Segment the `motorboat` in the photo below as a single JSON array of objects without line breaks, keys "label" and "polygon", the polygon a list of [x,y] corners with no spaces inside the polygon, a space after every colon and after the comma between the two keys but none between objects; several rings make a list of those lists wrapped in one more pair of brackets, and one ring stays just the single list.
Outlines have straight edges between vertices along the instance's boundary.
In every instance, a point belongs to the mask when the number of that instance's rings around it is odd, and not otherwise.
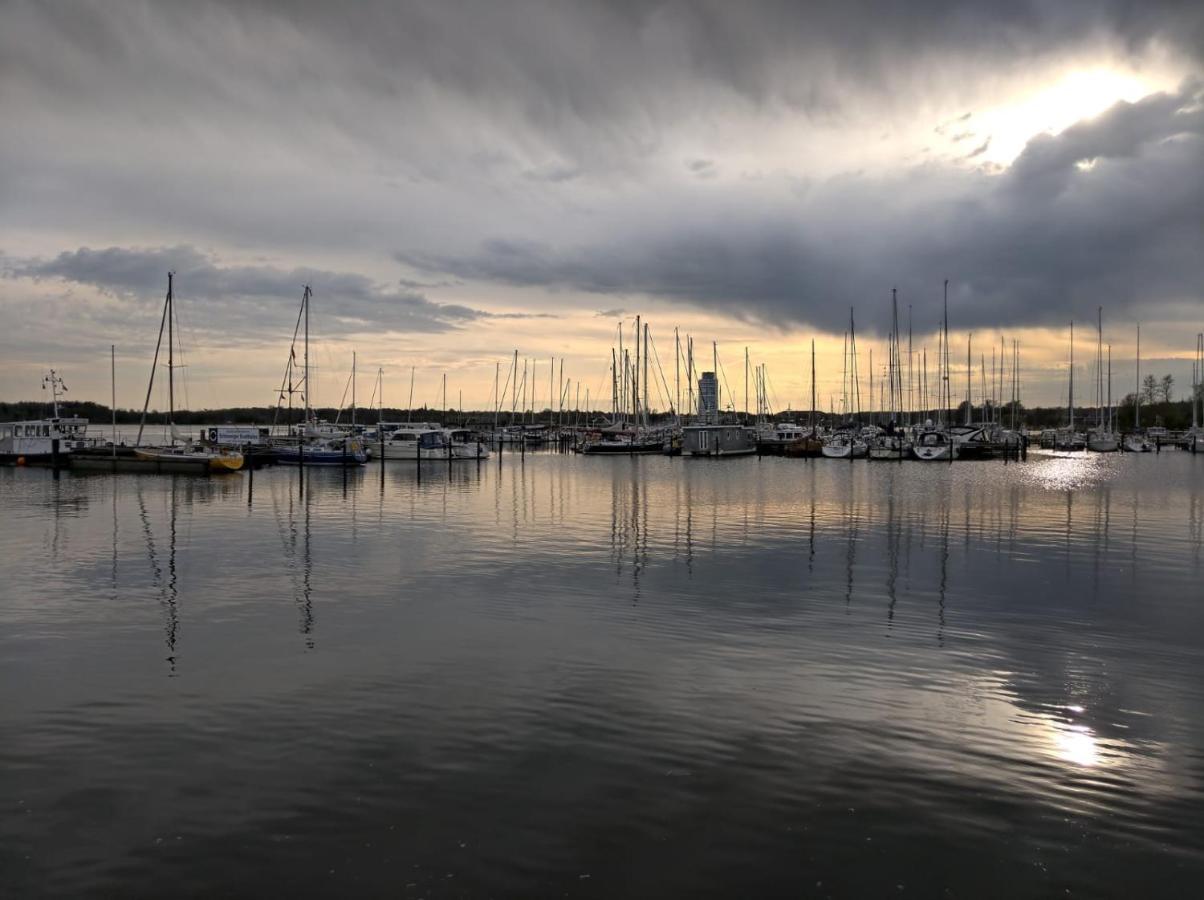
[{"label": "motorboat", "polygon": [[1143,433],[1137,432],[1131,432],[1123,436],[1121,443],[1121,449],[1126,452],[1152,452],[1153,446]]}]

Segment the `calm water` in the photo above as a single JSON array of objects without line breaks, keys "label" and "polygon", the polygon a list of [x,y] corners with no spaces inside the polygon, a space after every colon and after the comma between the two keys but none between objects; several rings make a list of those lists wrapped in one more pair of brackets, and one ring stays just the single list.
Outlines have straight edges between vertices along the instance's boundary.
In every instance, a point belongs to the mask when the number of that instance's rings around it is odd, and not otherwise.
[{"label": "calm water", "polygon": [[1204,858],[1204,458],[1170,451],[1157,456],[1031,457],[1027,464],[902,465],[783,460],[598,459],[535,453],[454,468],[405,464],[312,474],[302,497],[295,472],[283,469],[209,479],[0,471],[0,894],[25,895],[232,895],[886,897],[1198,896]]}]

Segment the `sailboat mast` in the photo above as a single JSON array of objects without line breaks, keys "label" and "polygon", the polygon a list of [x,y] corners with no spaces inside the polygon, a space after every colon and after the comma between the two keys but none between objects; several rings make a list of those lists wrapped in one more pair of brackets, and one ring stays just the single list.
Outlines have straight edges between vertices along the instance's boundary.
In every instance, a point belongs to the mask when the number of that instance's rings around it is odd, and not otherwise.
[{"label": "sailboat mast", "polygon": [[[168,422],[169,426],[174,425],[174,306],[173,284],[174,273],[168,272],[169,281],[167,298],[168,310],[168,360],[169,382],[169,407]],[[174,445],[174,432],[170,438]]]},{"label": "sailboat mast", "polygon": [[1111,345],[1109,344],[1107,348],[1107,429],[1110,434],[1113,430],[1113,417],[1111,387],[1112,383],[1111,356]]},{"label": "sailboat mast", "polygon": [[912,305],[908,304],[908,311],[909,332],[908,345],[908,357],[907,420],[909,426],[913,425],[913,415],[915,406],[914,397],[914,383],[913,370],[914,362],[912,316]]},{"label": "sailboat mast", "polygon": [[310,379],[309,356],[309,311],[311,292],[310,286],[305,285],[303,295],[304,319],[304,353],[303,357],[304,371],[304,416],[303,423],[308,423],[310,415]]},{"label": "sailboat mast", "polygon": [[355,423],[356,409],[356,394],[357,356],[356,351],[353,351],[352,381],[351,388],[351,424],[354,428]]},{"label": "sailboat mast", "polygon": [[637,314],[636,318],[635,339],[635,364],[633,375],[632,409],[635,427],[640,425],[640,398],[641,328],[641,317]]},{"label": "sailboat mast", "polygon": [[1136,381],[1134,397],[1135,408],[1134,411],[1134,430],[1140,429],[1140,420],[1141,381],[1140,366],[1141,359],[1140,350],[1140,323],[1137,323],[1136,330]]},{"label": "sailboat mast", "polygon": [[815,343],[814,338],[811,341],[811,422],[812,438],[816,433],[816,373],[815,350]]},{"label": "sailboat mast", "polygon": [[649,340],[649,326],[645,322],[643,334],[643,371],[641,376],[643,392],[642,404],[645,428],[649,423],[649,362],[648,358]]},{"label": "sailboat mast", "polygon": [[675,325],[674,331],[675,339],[675,392],[674,407],[675,413],[680,414],[681,410],[680,395],[680,341],[678,329]]},{"label": "sailboat mast", "polygon": [[[135,444],[136,448],[140,446],[152,392],[158,361],[168,310],[168,304],[166,299],[157,340],[144,406],[140,420],[139,429]],[[171,274],[169,272],[169,287],[168,296],[170,297]]]},{"label": "sailboat mast", "polygon": [[1074,324],[1071,320],[1070,327],[1070,361],[1069,384],[1069,428],[1073,432],[1074,422]]},{"label": "sailboat mast", "polygon": [[967,335],[967,369],[966,420],[965,425],[972,425],[972,331]]},{"label": "sailboat mast", "polygon": [[1103,353],[1102,330],[1102,306],[1097,309],[1097,351],[1096,382],[1097,424],[1101,429],[1104,424],[1103,399]]},{"label": "sailboat mast", "polygon": [[617,422],[619,399],[617,357],[614,347],[612,347],[612,424]]}]

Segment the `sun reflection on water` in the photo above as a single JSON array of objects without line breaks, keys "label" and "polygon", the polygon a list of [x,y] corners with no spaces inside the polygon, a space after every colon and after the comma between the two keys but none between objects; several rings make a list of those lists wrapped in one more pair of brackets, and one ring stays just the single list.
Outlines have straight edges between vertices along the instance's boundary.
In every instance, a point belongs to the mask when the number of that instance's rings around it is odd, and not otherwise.
[{"label": "sun reflection on water", "polygon": [[1058,731],[1053,738],[1057,756],[1064,761],[1085,767],[1095,766],[1100,763],[1101,759],[1095,738],[1090,729],[1080,725],[1070,725]]}]

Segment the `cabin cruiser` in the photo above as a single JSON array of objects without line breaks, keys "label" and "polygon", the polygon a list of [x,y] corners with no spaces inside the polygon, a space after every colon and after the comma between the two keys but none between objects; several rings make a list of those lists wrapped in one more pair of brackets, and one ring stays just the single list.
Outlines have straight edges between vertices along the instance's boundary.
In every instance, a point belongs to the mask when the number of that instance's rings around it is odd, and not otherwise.
[{"label": "cabin cruiser", "polygon": [[89,419],[74,417],[63,417],[56,415],[47,419],[0,423],[0,463],[22,464],[52,463],[55,452],[54,441],[58,442],[58,453],[65,455],[73,451],[91,448],[96,441],[86,436]]},{"label": "cabin cruiser", "polygon": [[787,448],[807,438],[810,434],[810,430],[791,422],[773,424],[765,423],[757,430],[757,453],[769,455],[785,455]]},{"label": "cabin cruiser", "polygon": [[1144,434],[1137,432],[1131,432],[1123,436],[1121,443],[1121,449],[1126,452],[1150,452],[1154,449],[1152,443],[1148,440]]},{"label": "cabin cruiser", "polygon": [[435,423],[419,423],[402,425],[393,430],[375,449],[382,454],[382,459],[421,460],[456,460],[489,458],[490,450],[467,429],[446,429]]},{"label": "cabin cruiser", "polygon": [[948,435],[953,446],[956,459],[993,459],[1002,447],[1003,441],[1002,429],[996,425],[988,423],[976,425],[953,425],[948,430]]},{"label": "cabin cruiser", "polygon": [[52,396],[52,416],[46,419],[0,423],[0,463],[19,464],[54,463],[56,455],[64,455],[76,450],[85,450],[95,445],[95,440],[88,438],[86,433],[89,422],[86,418],[61,416],[59,408],[59,391],[66,392],[66,387],[56,371],[52,369],[47,377],[43,379],[43,390],[50,387]]}]

